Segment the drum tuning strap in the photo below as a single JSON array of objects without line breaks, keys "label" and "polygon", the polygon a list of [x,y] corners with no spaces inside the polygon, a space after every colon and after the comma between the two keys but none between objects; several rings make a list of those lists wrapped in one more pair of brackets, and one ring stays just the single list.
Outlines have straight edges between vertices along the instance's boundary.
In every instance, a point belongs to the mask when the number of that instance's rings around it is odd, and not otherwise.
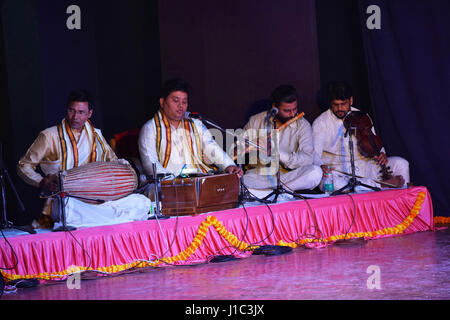
[{"label": "drum tuning strap", "polygon": [[95,199],[83,197],[72,195],[66,192],[60,191],[52,193],[48,193],[44,191],[42,191],[39,196],[44,199],[50,198],[54,198],[58,196],[61,196],[61,198],[70,197],[82,200],[84,200],[98,203],[100,204],[105,202],[105,200],[99,199]]},{"label": "drum tuning strap", "polygon": [[57,196],[63,192],[57,191],[59,192],[50,193],[47,191],[41,191],[39,195],[40,198],[43,199],[52,198]]},{"label": "drum tuning strap", "polygon": [[83,200],[94,202],[101,204],[106,202],[105,200],[99,199],[85,198],[87,197],[76,196],[72,195],[62,192],[61,194],[65,196],[66,197],[70,197],[78,199]]}]

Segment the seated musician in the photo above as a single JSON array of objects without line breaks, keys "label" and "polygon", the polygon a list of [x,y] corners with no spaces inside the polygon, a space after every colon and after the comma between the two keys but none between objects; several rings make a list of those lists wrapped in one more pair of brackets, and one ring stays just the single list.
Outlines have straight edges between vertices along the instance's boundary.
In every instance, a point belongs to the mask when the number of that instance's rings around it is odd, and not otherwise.
[{"label": "seated musician", "polygon": [[[26,183],[42,189],[47,193],[57,192],[59,188],[55,174],[62,170],[66,170],[92,162],[99,161],[110,161],[119,160],[102,135],[100,130],[94,127],[90,119],[93,113],[91,94],[83,89],[70,92],[67,103],[67,114],[60,124],[46,129],[41,132],[23,157],[19,160],[17,168],[18,174]],[[112,224],[137,220],[147,220],[150,207],[150,202],[144,195],[133,194],[115,201],[109,201],[101,205],[89,204],[73,198],[65,198],[66,206],[66,224],[74,227]],[[48,197],[41,216],[33,224],[35,228],[44,227],[50,227],[54,223],[54,228],[61,227],[59,216],[60,209],[56,200]],[[44,176],[38,172],[38,168],[43,172]]]},{"label": "seated musician", "polygon": [[[346,132],[343,120],[350,111],[360,111],[353,107],[353,95],[351,86],[344,82],[331,82],[327,89],[327,100],[329,105],[329,109],[321,114],[313,123],[314,148],[315,152],[315,163],[323,168],[324,174],[330,172],[331,166],[334,183],[334,189],[338,190],[346,186],[351,176],[343,173],[351,173],[351,158],[349,140],[349,136]],[[383,148],[379,154],[371,159],[363,156],[359,151],[357,147],[357,141],[355,137],[353,138],[354,148],[354,154],[355,174],[360,182],[367,185],[375,187],[401,187],[409,182],[409,163],[405,159],[398,157],[387,157],[384,148]],[[383,181],[389,184],[384,185],[380,183],[382,180],[380,170],[382,165],[389,166],[392,173],[391,177]],[[375,133],[374,127],[371,132]],[[323,189],[322,182],[320,188]]]},{"label": "seated musician", "polygon": [[[260,151],[257,164],[250,165],[243,178],[244,183],[251,193],[258,197],[263,197],[271,192],[277,185],[277,167],[280,167],[280,179],[283,187],[291,191],[310,190],[318,186],[321,180],[322,174],[320,167],[313,165],[313,145],[311,125],[302,115],[298,115],[298,97],[295,88],[290,85],[281,85],[272,92],[271,99],[272,109],[252,116],[244,127],[246,133],[250,141],[254,141],[255,136],[259,137],[259,146],[273,146],[267,137],[262,138],[263,134],[274,127],[273,120],[275,116],[278,140],[278,150],[271,153],[273,161],[269,164],[267,160],[262,161],[261,155],[265,153]],[[265,151],[268,156],[267,147]]]},{"label": "seated musician", "polygon": [[213,139],[210,133],[200,120],[194,119],[189,119],[185,117],[189,102],[190,86],[184,79],[170,79],[163,84],[159,100],[160,108],[153,118],[146,122],[141,129],[138,144],[142,165],[146,174],[153,175],[153,164],[156,165],[157,174],[170,174],[175,176],[207,173],[219,169],[231,174],[237,174],[240,178],[244,173]]}]

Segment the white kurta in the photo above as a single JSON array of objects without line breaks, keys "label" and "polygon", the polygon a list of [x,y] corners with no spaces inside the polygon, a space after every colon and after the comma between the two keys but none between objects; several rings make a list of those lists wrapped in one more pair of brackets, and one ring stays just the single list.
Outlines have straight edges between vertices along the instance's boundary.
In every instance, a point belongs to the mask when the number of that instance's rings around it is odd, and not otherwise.
[{"label": "white kurta", "polygon": [[[143,195],[133,194],[118,200],[110,201],[100,205],[94,204],[89,204],[73,198],[66,198],[65,205],[66,203],[65,211],[67,224],[74,227],[97,226],[113,224],[138,220],[147,220],[150,209],[151,203],[149,199]],[[43,178],[36,170],[38,165],[45,174],[56,174],[62,169],[61,150],[61,145],[56,125],[41,132],[38,137],[18,163],[17,170],[19,176],[27,183],[37,187]],[[92,148],[92,142],[88,137],[86,126],[80,134],[74,133],[77,144],[79,163],[79,167],[88,163],[89,155]],[[55,222],[55,228],[60,226],[59,218],[60,212],[55,199],[49,199],[46,204],[43,210],[43,214],[50,215]],[[102,135],[99,129],[95,129],[105,148],[105,161],[111,161],[118,159]]]},{"label": "white kurta", "polygon": [[[170,173],[178,176],[182,173],[201,173],[201,170],[193,162],[192,152],[188,142],[184,127],[180,124],[177,128],[170,126],[171,134],[171,140],[170,157],[166,167],[164,168],[159,160],[156,148],[156,127],[153,118],[145,123],[140,132],[138,143],[141,161],[145,172],[149,175],[153,175],[153,164],[156,164],[157,173]],[[193,122],[200,136],[203,161],[210,165],[214,165],[223,170],[229,166],[236,165],[233,161],[215,141],[208,130],[201,121],[194,119]]]},{"label": "white kurta", "polygon": [[[349,135],[345,136],[346,131],[342,119],[337,118],[332,111],[329,109],[324,112],[314,121],[312,126],[314,141],[314,163],[319,166],[324,165],[329,165],[340,171],[351,173],[351,159],[349,139]],[[376,161],[365,157],[358,152],[356,137],[352,136],[355,164],[355,175],[365,178],[358,178],[359,182],[372,186],[381,186],[372,179],[381,180],[380,168]],[[404,159],[400,157],[388,157],[388,165],[395,175],[402,175],[405,180],[405,184],[409,182],[409,163]],[[333,175],[335,191],[347,185],[350,176],[333,171]],[[357,109],[352,107],[352,111],[360,111]],[[372,127],[374,134],[376,132]]]},{"label": "white kurta", "polygon": [[[322,174],[320,167],[313,165],[313,147],[312,128],[307,119],[301,118],[278,132],[278,145],[279,159],[276,153],[274,163],[278,167],[278,159],[283,167],[280,176],[282,184],[293,190],[303,190],[315,188],[320,182]],[[259,162],[255,168],[247,170],[243,178],[243,182],[248,188],[257,189],[272,189],[277,187],[276,169],[264,166],[264,160],[263,163]],[[267,128],[267,110],[251,117],[243,129],[247,132],[253,132],[246,134],[252,141],[255,133],[261,136]],[[264,138],[259,140],[265,141]]]}]

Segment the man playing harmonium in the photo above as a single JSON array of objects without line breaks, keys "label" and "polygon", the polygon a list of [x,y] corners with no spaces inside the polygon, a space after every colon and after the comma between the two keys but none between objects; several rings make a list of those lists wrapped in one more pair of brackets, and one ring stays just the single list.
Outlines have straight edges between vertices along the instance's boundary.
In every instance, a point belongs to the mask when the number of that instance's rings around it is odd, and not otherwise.
[{"label": "man playing harmonium", "polygon": [[[314,189],[320,182],[322,174],[320,167],[313,165],[313,145],[311,124],[298,112],[298,98],[295,88],[290,85],[281,85],[272,92],[271,99],[271,109],[252,116],[244,128],[247,137],[252,141],[258,138],[260,147],[273,146],[273,141],[267,140],[271,130],[275,130],[274,125],[275,119],[277,131],[273,131],[273,136],[277,136],[277,148],[268,152],[267,148],[259,150],[259,157],[256,165],[251,163],[243,178],[243,182],[252,194],[258,197],[264,197],[277,187],[277,170],[280,169],[280,179],[283,187],[287,187],[290,191]],[[264,153],[271,158],[264,161]],[[267,136],[262,138],[263,132],[267,132]]]},{"label": "man playing harmonium", "polygon": [[[83,89],[70,92],[67,103],[67,114],[60,124],[43,130],[19,162],[17,167],[18,175],[27,183],[33,186],[41,188],[46,193],[57,193],[59,189],[57,175],[60,171],[72,169],[76,167],[80,169],[88,163],[99,162],[119,161],[123,164],[128,164],[123,159],[119,160],[102,135],[100,130],[94,127],[90,119],[93,113],[92,104],[92,95]],[[148,198],[139,194],[131,194],[120,199],[99,204],[89,203],[70,197],[64,199],[67,225],[74,227],[81,227],[112,224],[147,219],[151,204]],[[62,228],[60,217],[61,208],[55,198],[48,198],[40,218],[32,224],[35,228],[44,227],[49,227],[54,223],[54,228]],[[38,168],[44,173],[44,177],[38,172]]]},{"label": "man playing harmonium", "polygon": [[146,174],[153,175],[153,165],[156,165],[157,174],[170,174],[176,177],[191,174],[200,174],[209,172],[219,169],[231,174],[237,174],[240,178],[244,173],[213,139],[210,133],[200,120],[194,119],[189,119],[185,117],[188,106],[190,90],[190,85],[182,79],[170,79],[163,84],[159,100],[160,108],[153,118],[146,122],[141,129],[138,143],[142,165]]}]

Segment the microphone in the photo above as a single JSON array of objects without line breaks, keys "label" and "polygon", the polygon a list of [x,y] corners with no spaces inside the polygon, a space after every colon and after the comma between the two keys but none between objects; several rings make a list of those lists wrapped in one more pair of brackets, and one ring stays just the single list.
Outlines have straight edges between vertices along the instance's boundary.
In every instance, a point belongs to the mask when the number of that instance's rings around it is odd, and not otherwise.
[{"label": "microphone", "polygon": [[195,112],[185,112],[185,118],[192,119],[202,119],[202,117],[199,113]]},{"label": "microphone", "polygon": [[269,112],[270,115],[273,116],[277,115],[279,111],[277,107],[272,107]]}]

